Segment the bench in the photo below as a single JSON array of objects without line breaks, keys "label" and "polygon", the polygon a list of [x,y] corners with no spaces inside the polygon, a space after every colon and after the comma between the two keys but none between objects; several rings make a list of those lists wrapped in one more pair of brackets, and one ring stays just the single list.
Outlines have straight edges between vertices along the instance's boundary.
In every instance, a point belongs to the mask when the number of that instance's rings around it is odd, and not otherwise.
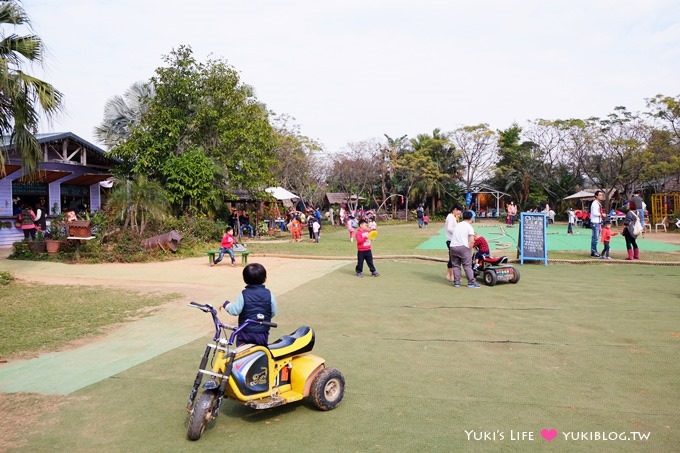
[{"label": "bench", "polygon": [[[240,249],[234,248],[233,250],[235,255],[241,254],[241,265],[248,265],[248,255],[251,253],[245,249]],[[215,258],[219,253],[219,250],[210,250],[203,252],[208,255],[209,260],[209,264],[212,264],[214,262]]]}]

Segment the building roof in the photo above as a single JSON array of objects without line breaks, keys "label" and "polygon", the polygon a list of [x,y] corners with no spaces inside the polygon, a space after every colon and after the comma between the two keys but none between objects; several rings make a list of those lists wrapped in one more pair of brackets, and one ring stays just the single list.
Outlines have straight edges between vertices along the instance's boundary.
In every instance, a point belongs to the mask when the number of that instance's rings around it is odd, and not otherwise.
[{"label": "building roof", "polygon": [[[88,162],[92,161],[92,163],[103,165],[110,165],[118,163],[119,160],[109,155],[106,151],[71,132],[54,132],[50,133],[39,133],[34,135],[41,145],[67,140],[70,146],[75,148],[82,147],[88,151]],[[12,150],[9,135],[2,137],[2,148],[6,150]]]}]

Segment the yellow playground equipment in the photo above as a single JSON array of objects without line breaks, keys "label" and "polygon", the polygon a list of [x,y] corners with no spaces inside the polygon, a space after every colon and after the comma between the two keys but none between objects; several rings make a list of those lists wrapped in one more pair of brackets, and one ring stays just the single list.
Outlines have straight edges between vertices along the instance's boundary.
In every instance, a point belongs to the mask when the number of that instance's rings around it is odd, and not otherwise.
[{"label": "yellow playground equipment", "polygon": [[652,195],[652,203],[651,210],[652,224],[662,223],[664,220],[668,223],[672,223],[671,220],[673,220],[680,215],[680,193],[660,193]]}]

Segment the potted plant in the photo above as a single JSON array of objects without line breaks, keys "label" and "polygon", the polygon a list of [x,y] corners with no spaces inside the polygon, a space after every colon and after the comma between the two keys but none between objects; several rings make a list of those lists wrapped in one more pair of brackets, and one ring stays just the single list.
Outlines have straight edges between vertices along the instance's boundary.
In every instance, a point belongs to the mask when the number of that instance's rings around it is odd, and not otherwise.
[{"label": "potted plant", "polygon": [[48,254],[55,254],[59,252],[61,241],[65,236],[64,233],[64,220],[65,218],[63,214],[58,214],[51,222],[48,231],[46,235],[45,243]]},{"label": "potted plant", "polygon": [[46,244],[44,239],[44,235],[43,231],[39,230],[36,235],[35,241],[29,242],[29,248],[35,253],[44,253],[46,250]]}]

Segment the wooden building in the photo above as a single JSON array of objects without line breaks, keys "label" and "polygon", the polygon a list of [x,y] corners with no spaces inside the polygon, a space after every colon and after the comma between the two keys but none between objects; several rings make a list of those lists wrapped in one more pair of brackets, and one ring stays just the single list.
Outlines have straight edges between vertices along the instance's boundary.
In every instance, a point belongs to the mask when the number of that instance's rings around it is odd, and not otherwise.
[{"label": "wooden building", "polygon": [[30,174],[23,171],[20,157],[7,142],[3,143],[3,151],[7,157],[4,168],[4,173],[0,173],[0,247],[8,246],[24,237],[22,231],[14,226],[17,212],[25,204],[35,210],[37,205],[41,205],[48,215],[48,220],[53,214],[68,210],[95,212],[103,206],[103,191],[101,183],[112,177],[111,172],[118,162],[109,156],[105,151],[70,132],[39,134],[35,135],[43,150],[43,161],[38,166],[38,170]]}]

